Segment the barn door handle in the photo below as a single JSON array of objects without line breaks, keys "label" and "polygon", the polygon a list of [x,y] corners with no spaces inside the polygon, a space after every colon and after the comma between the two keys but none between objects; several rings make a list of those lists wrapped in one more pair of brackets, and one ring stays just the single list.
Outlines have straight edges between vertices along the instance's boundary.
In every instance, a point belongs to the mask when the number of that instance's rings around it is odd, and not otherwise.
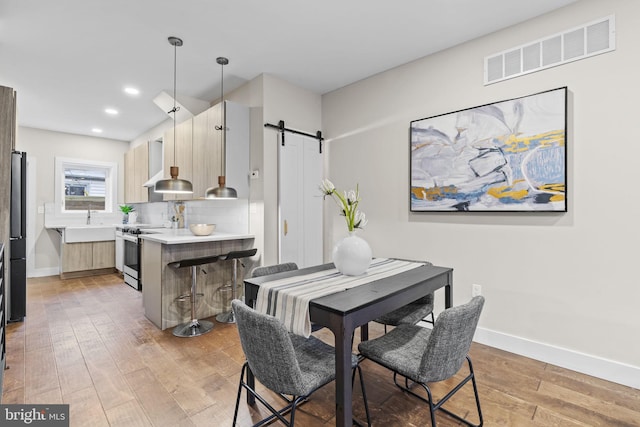
[{"label": "barn door handle", "polygon": [[286,236],[288,233],[288,224],[287,220],[284,220],[284,235]]}]

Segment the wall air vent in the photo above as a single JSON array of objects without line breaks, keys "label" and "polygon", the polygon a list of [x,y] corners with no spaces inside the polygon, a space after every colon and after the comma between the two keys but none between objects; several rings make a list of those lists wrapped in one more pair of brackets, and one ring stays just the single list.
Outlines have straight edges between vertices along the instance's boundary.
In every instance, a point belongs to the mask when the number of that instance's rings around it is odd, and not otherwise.
[{"label": "wall air vent", "polygon": [[615,50],[615,15],[607,17],[516,47],[485,57],[484,62],[484,84],[487,85],[556,66]]}]

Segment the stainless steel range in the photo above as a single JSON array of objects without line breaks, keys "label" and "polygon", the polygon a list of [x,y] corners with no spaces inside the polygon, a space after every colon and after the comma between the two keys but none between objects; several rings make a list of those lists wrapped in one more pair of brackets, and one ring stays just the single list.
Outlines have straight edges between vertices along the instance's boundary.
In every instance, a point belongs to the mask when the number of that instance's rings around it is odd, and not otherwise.
[{"label": "stainless steel range", "polygon": [[142,290],[140,261],[142,240],[138,237],[142,234],[156,233],[148,229],[153,228],[159,228],[159,226],[144,224],[138,224],[136,225],[125,225],[117,227],[116,235],[116,239],[121,238],[122,242],[121,256],[122,262],[122,270],[124,278],[124,282],[138,291]]}]

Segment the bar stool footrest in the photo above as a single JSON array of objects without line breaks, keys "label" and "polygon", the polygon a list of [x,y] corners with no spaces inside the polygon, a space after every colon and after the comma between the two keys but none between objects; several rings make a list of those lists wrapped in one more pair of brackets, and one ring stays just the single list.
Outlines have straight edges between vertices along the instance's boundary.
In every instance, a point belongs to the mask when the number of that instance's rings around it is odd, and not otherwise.
[{"label": "bar stool footrest", "polygon": [[[191,297],[191,294],[184,294],[175,298],[174,301],[181,302],[183,302],[190,301]],[[203,297],[204,295],[204,293],[196,293],[196,297]]]}]

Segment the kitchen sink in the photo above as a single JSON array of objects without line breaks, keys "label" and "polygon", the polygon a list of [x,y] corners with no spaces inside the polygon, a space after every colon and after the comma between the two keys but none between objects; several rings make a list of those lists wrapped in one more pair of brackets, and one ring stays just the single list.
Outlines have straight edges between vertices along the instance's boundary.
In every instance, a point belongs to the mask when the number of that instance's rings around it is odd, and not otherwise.
[{"label": "kitchen sink", "polygon": [[64,230],[63,235],[64,243],[90,242],[97,241],[104,241],[115,240],[115,226],[111,225],[81,225],[79,226],[67,226]]}]

